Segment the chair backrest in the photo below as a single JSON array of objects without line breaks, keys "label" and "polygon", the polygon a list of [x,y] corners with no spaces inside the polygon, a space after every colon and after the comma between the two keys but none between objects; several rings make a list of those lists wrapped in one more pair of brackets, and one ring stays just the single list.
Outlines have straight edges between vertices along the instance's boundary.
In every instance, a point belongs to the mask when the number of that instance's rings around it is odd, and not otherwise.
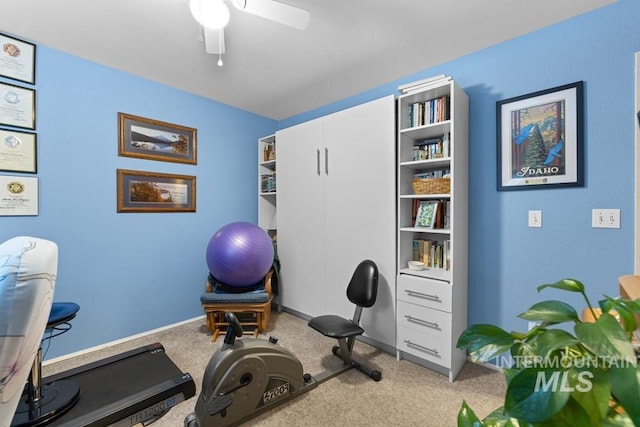
[{"label": "chair backrest", "polygon": [[52,303],[58,264],[58,248],[55,243],[38,238],[19,236],[0,244],[0,426],[10,425],[35,358],[47,323]]},{"label": "chair backrest", "polygon": [[364,260],[358,264],[355,270],[347,288],[347,297],[351,302],[360,307],[369,307],[373,306],[377,298],[378,278],[378,269],[376,264],[370,260]]}]

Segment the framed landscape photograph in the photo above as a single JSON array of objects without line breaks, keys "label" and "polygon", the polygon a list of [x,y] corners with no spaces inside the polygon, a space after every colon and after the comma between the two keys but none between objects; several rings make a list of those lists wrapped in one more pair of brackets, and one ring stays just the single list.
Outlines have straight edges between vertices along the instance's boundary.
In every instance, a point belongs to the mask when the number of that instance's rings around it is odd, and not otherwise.
[{"label": "framed landscape photograph", "polygon": [[119,156],[132,157],[144,159],[191,164],[197,164],[197,129],[123,113],[118,113],[119,139]]},{"label": "framed landscape photograph", "polygon": [[0,76],[20,81],[31,84],[35,84],[35,74],[36,48],[35,44],[0,33]]},{"label": "framed landscape photograph", "polygon": [[577,82],[497,102],[497,191],[580,186],[584,186],[583,155],[583,81]]},{"label": "framed landscape photograph", "polygon": [[35,130],[35,90],[5,83],[0,83],[0,125],[4,125],[8,126]]},{"label": "framed landscape photograph", "polygon": [[117,212],[196,212],[196,177],[192,176],[140,171],[117,169]]},{"label": "framed landscape photograph", "polygon": [[37,137],[35,133],[16,131],[5,129],[0,129],[0,171],[18,172],[27,173],[37,173],[37,146],[36,139]]}]

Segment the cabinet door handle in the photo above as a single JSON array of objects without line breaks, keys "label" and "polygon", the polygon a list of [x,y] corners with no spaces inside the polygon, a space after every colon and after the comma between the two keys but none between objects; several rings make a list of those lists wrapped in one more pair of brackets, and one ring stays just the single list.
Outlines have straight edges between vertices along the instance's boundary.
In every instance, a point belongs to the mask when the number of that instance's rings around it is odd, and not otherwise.
[{"label": "cabinet door handle", "polygon": [[409,346],[414,347],[433,354],[437,356],[439,356],[439,351],[438,353],[437,349],[433,349],[414,343],[409,340],[404,340],[405,343]]},{"label": "cabinet door handle", "polygon": [[325,147],[325,175],[328,175],[328,148]]},{"label": "cabinet door handle", "polygon": [[320,170],[320,151],[321,150],[317,149],[317,174],[319,177],[321,173]]},{"label": "cabinet door handle", "polygon": [[406,288],[405,292],[410,296],[417,296],[440,302],[441,300],[438,295],[425,294],[425,293],[414,291]]},{"label": "cabinet door handle", "polygon": [[408,321],[422,324],[430,327],[436,329],[440,329],[439,324],[436,322],[432,322],[417,318],[414,317],[410,315],[406,315],[404,316]]}]

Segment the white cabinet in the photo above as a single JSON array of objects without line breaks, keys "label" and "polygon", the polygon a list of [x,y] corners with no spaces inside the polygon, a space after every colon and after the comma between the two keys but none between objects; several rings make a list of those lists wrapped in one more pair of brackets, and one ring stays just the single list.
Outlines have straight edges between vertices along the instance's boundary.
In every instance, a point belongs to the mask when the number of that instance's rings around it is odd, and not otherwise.
[{"label": "white cabinet", "polygon": [[[442,77],[418,89],[405,93],[398,98],[397,233],[398,244],[397,259],[397,356],[409,359],[447,375],[452,382],[466,361],[466,353],[456,348],[458,338],[467,326],[468,234],[468,97],[450,77]],[[436,228],[417,226],[416,219],[420,205],[429,206],[430,201],[436,203],[441,214],[436,222]],[[428,263],[426,269],[419,271],[408,269],[408,261],[418,258]],[[420,189],[413,185],[416,179],[424,185]]]},{"label": "white cabinet", "polygon": [[258,146],[258,225],[271,235],[275,235],[277,228],[277,205],[276,197],[277,193],[276,154],[276,143],[275,134],[258,139]]},{"label": "white cabinet", "polygon": [[372,259],[379,268],[380,277],[377,303],[370,309],[363,310],[362,323],[368,337],[395,348],[395,101],[392,95],[373,101],[276,132],[278,142],[278,249],[281,262],[281,300],[284,307],[307,316],[314,316],[331,313],[351,318],[354,307],[346,298],[346,287],[357,264],[364,259]]}]

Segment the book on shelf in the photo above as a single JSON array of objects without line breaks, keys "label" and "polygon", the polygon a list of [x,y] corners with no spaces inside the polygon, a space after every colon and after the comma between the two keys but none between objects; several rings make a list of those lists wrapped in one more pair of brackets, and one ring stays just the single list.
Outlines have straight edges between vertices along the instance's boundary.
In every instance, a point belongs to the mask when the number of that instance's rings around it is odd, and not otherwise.
[{"label": "book on shelf", "polygon": [[420,227],[417,220],[419,213],[421,204],[430,203],[436,204],[434,215],[433,227],[428,228],[441,229],[446,229],[450,228],[450,200],[423,201],[418,199],[413,199],[411,222],[416,227]]},{"label": "book on shelf", "polygon": [[451,270],[450,249],[450,240],[439,241],[428,239],[414,239],[412,242],[412,260],[424,262],[426,268],[438,268],[446,270]]},{"label": "book on shelf", "polygon": [[263,193],[276,192],[276,171],[266,174],[261,174],[260,181],[260,191]]},{"label": "book on shelf", "polygon": [[414,102],[408,105],[408,118],[409,128],[442,122],[450,119],[450,97],[447,95],[421,102]]},{"label": "book on shelf", "polygon": [[450,145],[449,133],[446,133],[441,136],[427,139],[415,142],[413,146],[413,161],[436,159],[449,157],[450,148],[449,143]]}]

